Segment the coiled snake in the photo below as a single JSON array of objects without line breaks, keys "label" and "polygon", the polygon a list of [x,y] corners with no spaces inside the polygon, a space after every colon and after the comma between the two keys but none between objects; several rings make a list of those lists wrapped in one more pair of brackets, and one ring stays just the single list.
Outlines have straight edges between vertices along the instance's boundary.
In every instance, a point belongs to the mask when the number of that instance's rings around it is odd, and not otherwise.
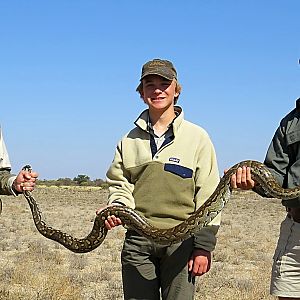
[{"label": "coiled snake", "polygon": [[[207,226],[221,211],[229,200],[231,195],[230,180],[231,176],[236,173],[238,168],[244,166],[250,167],[252,178],[259,184],[266,194],[272,197],[282,199],[291,199],[300,196],[300,187],[289,189],[284,189],[279,186],[269,171],[262,163],[251,160],[246,160],[231,167],[221,179],[216,189],[206,202],[187,219],[176,226],[168,229],[162,229],[156,228],[151,225],[142,217],[133,210],[124,206],[110,206],[101,211],[95,218],[92,230],[86,237],[81,239],[73,237],[66,233],[48,226],[45,223],[42,219],[41,213],[35,200],[31,192],[25,190],[23,193],[29,204],[35,225],[38,231],[44,236],[59,243],[68,249],[76,253],[84,253],[92,251],[100,245],[104,240],[107,234],[107,230],[104,224],[105,219],[110,215],[118,216],[127,227],[131,228],[151,240],[161,244],[170,244],[185,240],[203,227]],[[30,166],[25,166],[24,169],[30,171]]]}]

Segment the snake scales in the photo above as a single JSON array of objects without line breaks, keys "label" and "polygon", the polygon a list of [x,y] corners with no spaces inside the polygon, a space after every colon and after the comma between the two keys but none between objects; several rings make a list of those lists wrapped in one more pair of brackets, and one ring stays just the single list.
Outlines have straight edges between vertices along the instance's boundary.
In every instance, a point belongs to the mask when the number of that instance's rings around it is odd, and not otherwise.
[{"label": "snake scales", "polygon": [[[262,163],[251,160],[247,160],[239,163],[230,168],[227,172],[221,179],[216,189],[206,202],[187,219],[176,226],[168,229],[163,229],[155,228],[133,210],[124,206],[110,206],[101,211],[95,218],[92,230],[86,237],[81,239],[73,237],[66,233],[48,226],[45,223],[42,219],[41,212],[31,192],[27,191],[23,193],[29,204],[35,225],[38,231],[44,236],[59,243],[68,249],[76,253],[84,253],[92,251],[100,245],[104,240],[107,234],[107,230],[104,224],[105,219],[110,215],[118,216],[122,221],[122,223],[133,229],[142,235],[158,243],[165,244],[170,244],[182,241],[191,236],[200,229],[205,226],[218,214],[219,214],[229,200],[231,194],[230,179],[239,167],[246,166],[251,168],[252,178],[262,187],[266,194],[275,198],[284,199],[291,199],[300,196],[300,187],[289,189],[284,189],[280,187],[270,173]],[[30,166],[23,167],[29,171]]]}]

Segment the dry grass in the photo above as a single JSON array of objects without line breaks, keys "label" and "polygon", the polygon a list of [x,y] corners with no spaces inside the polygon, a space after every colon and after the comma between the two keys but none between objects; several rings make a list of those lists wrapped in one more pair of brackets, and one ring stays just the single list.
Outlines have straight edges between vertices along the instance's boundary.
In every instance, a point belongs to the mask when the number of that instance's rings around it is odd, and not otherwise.
[{"label": "dry grass", "polygon": [[[122,288],[120,268],[120,255],[124,233],[124,229],[120,228],[110,232],[103,244],[91,253],[83,254],[75,254],[67,250],[58,244],[43,237],[35,229],[26,200],[21,195],[15,198],[2,196],[3,204],[3,210],[0,220],[0,232],[1,236],[0,247],[1,252],[0,261],[0,299],[11,300],[18,299],[27,300],[74,300],[81,300],[104,299],[116,300],[122,299]],[[267,200],[249,192],[235,193],[232,199],[224,210],[223,215],[222,225],[218,235],[218,242],[211,271],[204,276],[198,279],[196,299],[248,300],[275,299],[269,295],[269,281],[272,257],[278,234],[280,222],[284,215],[284,211],[279,200]],[[52,188],[38,187],[34,193],[35,197],[38,201],[47,225],[60,229],[77,237],[82,237],[88,234],[92,226],[96,210],[106,202],[107,192],[99,189]]]}]

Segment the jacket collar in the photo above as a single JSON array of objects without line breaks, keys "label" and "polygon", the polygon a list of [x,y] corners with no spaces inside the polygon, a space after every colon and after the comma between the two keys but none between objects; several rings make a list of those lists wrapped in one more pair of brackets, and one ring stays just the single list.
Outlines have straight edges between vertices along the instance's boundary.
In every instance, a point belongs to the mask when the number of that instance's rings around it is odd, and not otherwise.
[{"label": "jacket collar", "polygon": [[296,107],[297,111],[300,111],[300,99],[299,97],[296,101]]},{"label": "jacket collar", "polygon": [[[149,110],[147,109],[142,112],[134,123],[135,125],[145,131],[149,132],[149,128],[148,124],[149,118]],[[176,117],[172,122],[173,130],[175,136],[178,130],[181,124],[184,119],[184,114],[182,108],[178,106],[174,106],[174,109],[177,116]]]}]

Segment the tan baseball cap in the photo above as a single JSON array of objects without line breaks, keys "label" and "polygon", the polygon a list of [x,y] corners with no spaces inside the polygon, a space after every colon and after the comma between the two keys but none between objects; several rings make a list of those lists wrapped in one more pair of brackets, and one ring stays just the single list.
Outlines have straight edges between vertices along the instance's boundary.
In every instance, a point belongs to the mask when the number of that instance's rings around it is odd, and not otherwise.
[{"label": "tan baseball cap", "polygon": [[[171,62],[167,60],[157,59],[153,59],[144,64],[142,68],[141,76],[140,81],[145,77],[149,75],[158,75],[169,80],[177,79],[177,74],[176,70],[174,66]],[[140,87],[140,84],[137,88],[137,91]]]}]

